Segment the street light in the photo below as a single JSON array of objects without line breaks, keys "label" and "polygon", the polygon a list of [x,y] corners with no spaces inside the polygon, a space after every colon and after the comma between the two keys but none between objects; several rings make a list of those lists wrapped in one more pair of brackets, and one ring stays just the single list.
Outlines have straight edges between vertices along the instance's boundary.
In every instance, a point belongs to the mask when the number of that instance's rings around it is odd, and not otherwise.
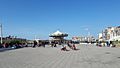
[{"label": "street light", "polygon": [[1,44],[3,43],[3,39],[2,38],[3,38],[2,29],[2,24],[0,24],[1,33],[0,31],[1,35]]}]

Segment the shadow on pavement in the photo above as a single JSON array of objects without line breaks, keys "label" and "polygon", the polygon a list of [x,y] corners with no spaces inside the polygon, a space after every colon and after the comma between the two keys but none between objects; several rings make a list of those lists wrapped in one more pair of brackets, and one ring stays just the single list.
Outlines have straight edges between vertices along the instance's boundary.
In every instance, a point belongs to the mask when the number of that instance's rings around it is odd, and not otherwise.
[{"label": "shadow on pavement", "polygon": [[0,52],[10,51],[10,50],[21,49],[19,48],[0,48]]}]

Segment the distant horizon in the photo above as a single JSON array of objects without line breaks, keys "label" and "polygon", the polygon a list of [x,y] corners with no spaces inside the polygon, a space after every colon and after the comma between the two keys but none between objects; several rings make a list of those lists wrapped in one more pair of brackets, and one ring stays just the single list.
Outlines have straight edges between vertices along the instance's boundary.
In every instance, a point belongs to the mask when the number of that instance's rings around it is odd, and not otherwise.
[{"label": "distant horizon", "polygon": [[3,36],[7,36],[11,35],[16,36],[22,38],[30,39],[34,39],[36,35],[36,37],[42,39],[49,39],[49,34],[50,34],[58,30],[58,29],[62,32],[68,33],[69,34],[67,38],[69,39],[70,38],[74,36],[87,36],[89,32],[91,36],[92,34],[96,39],[98,34],[98,33],[102,32],[102,30],[108,27],[115,26],[120,26],[120,0],[0,0],[0,10],[1,8],[0,15],[0,23],[4,24],[3,25]]},{"label": "distant horizon", "polygon": [[[47,38],[39,38],[39,37],[37,38],[37,36],[34,37],[34,39],[24,38],[22,39],[35,40],[36,39],[46,40],[49,39],[50,37],[49,37],[50,34],[49,33]],[[68,38],[68,39],[72,39],[72,37],[89,37],[89,35],[83,36],[81,35],[82,36],[78,35],[78,36],[73,36]],[[118,26],[109,26],[105,28],[108,28],[108,27],[118,27]],[[3,36],[3,37],[14,36],[15,37],[14,35]],[[96,39],[99,37],[97,36],[97,38],[95,36],[92,37],[96,38]],[[18,36],[16,36],[17,38],[22,38],[22,37],[18,37]],[[59,31],[61,32],[60,29],[55,31]],[[97,34],[102,33],[102,31]],[[70,35],[68,34],[68,36]],[[63,33],[65,33],[63,32]],[[54,32],[53,33],[54,33]],[[51,33],[52,34],[52,33]],[[91,35],[92,36],[92,35]],[[66,37],[65,37],[66,38]]]}]

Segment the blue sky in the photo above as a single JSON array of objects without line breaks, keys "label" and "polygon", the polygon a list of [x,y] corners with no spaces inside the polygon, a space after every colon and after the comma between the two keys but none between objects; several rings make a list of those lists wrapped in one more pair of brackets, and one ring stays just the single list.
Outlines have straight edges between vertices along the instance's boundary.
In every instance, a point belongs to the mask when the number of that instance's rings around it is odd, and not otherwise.
[{"label": "blue sky", "polygon": [[0,22],[2,22],[3,26],[3,32],[4,36],[13,35],[19,37],[30,39],[34,39],[35,35],[38,38],[44,39],[48,39],[49,34],[54,32],[59,29],[61,31],[69,34],[69,38],[73,36],[87,36],[88,32],[90,32],[90,34],[96,37],[97,37],[97,34],[103,30],[105,28],[109,26],[119,26],[120,24],[120,0],[0,0]]}]

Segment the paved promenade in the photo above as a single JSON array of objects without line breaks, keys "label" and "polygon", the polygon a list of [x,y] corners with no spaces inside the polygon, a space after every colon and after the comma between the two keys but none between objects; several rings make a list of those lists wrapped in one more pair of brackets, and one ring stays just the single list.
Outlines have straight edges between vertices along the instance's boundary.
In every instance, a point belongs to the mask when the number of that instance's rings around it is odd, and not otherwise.
[{"label": "paved promenade", "polygon": [[120,48],[115,48],[101,47],[97,47],[93,45],[78,45],[77,48],[81,50],[75,51],[72,50],[68,51],[60,51],[60,49],[59,47],[55,48],[47,47],[46,48],[40,47],[34,48],[28,47],[30,48],[24,48],[20,49],[12,50],[1,52],[0,53],[0,68],[120,68]]}]

